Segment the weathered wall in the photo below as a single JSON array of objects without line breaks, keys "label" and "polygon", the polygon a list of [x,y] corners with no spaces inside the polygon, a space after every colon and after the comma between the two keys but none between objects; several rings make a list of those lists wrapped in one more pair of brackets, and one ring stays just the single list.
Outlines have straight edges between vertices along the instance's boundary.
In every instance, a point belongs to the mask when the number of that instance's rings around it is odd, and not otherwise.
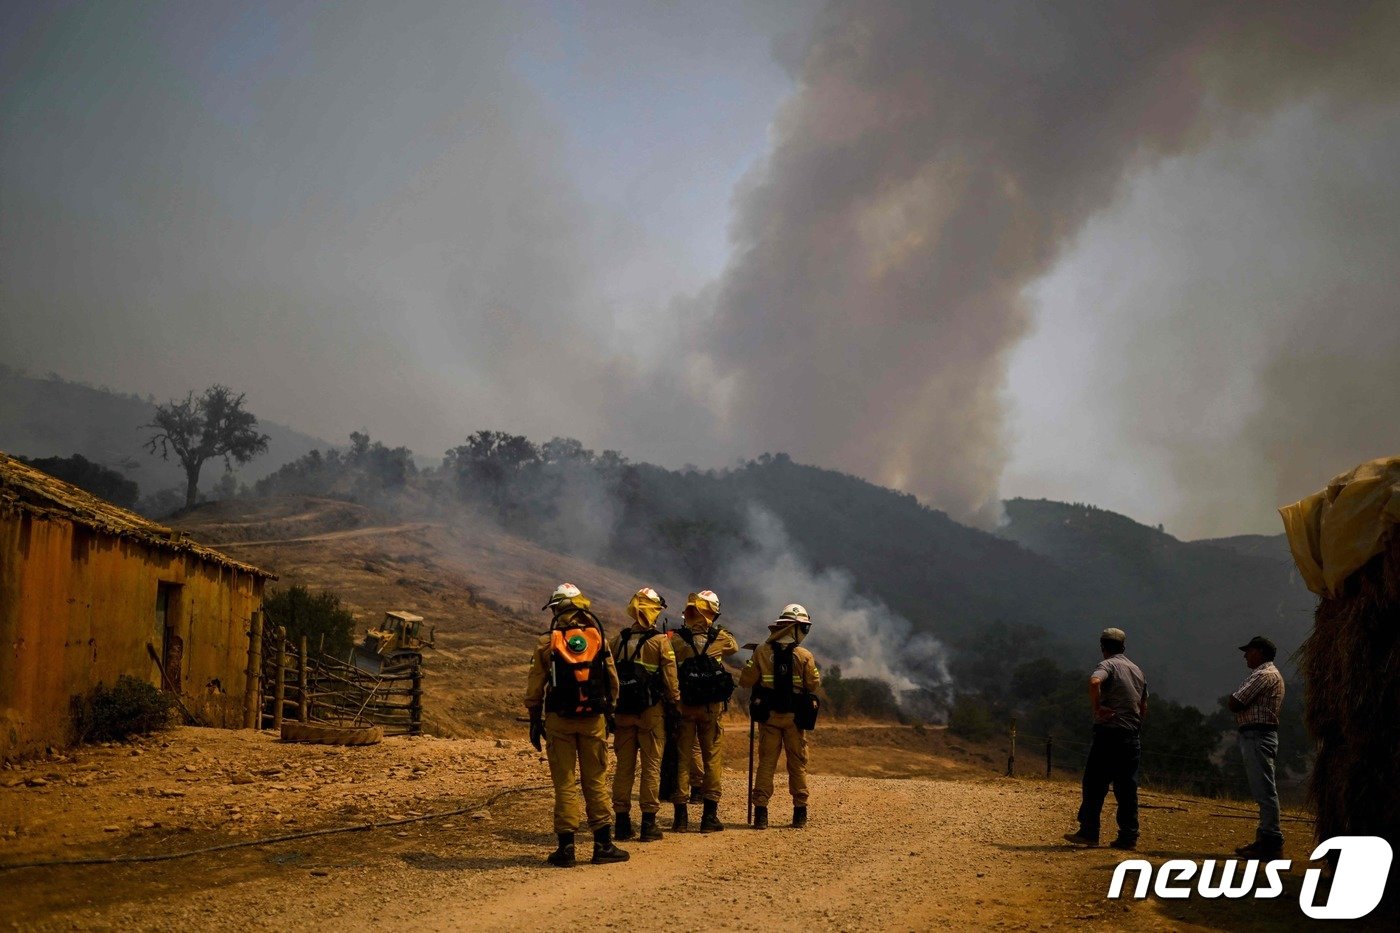
[{"label": "weathered wall", "polygon": [[[112,685],[120,674],[129,674],[159,687],[162,675],[146,650],[149,642],[160,654],[164,636],[155,619],[159,583],[178,584],[171,598],[168,620],[184,643],[179,690],[187,706],[208,709],[215,724],[239,725],[251,615],[261,604],[263,579],[200,558],[105,534],[62,518],[34,516],[22,510],[0,510],[0,759],[73,740],[72,703],[100,683]],[[211,696],[206,684],[217,678],[226,694]]]}]

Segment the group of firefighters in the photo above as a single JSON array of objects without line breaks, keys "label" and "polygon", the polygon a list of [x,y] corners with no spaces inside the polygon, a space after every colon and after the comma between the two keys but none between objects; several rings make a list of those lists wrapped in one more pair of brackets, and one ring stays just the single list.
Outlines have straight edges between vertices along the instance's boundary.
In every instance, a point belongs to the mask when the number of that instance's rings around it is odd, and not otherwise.
[{"label": "group of firefighters", "polygon": [[[655,841],[664,836],[656,820],[664,795],[673,805],[672,832],[689,829],[688,803],[703,803],[700,832],[723,831],[717,810],[722,796],[723,716],[736,683],[722,661],[741,650],[733,635],[718,624],[720,598],[709,589],[690,594],[683,611],[683,627],[669,632],[656,627],[667,602],[651,587],[640,588],[626,606],[632,625],[608,641],[587,597],[572,583],[558,585],[544,609],[553,612],[550,630],[541,637],[532,656],[525,699],[529,711],[531,744],[546,752],[554,788],[554,829],[559,843],[548,863],[565,868],[576,864],[575,838],[585,815],[594,840],[592,863],[624,862],[630,857],[614,840]],[[766,830],[778,756],[784,753],[793,803],[792,827],[801,829],[807,821],[806,734],[815,724],[820,675],[812,654],[800,645],[812,623],[804,606],[789,603],[770,626],[767,640],[753,647],[737,684],[750,689],[750,719],[759,731],[757,772],[752,783],[753,828]],[[640,757],[640,826],[631,824],[631,803]],[[616,767],[611,789],[606,780],[608,733],[614,736]]]}]

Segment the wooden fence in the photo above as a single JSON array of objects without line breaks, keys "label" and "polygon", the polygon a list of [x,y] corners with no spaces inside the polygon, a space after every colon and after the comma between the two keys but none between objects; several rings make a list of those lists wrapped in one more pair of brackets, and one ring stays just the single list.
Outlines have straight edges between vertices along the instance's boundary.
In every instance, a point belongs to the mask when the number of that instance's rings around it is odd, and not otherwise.
[{"label": "wooden fence", "polygon": [[259,689],[259,728],[279,730],[284,719],[340,725],[380,725],[386,735],[402,734],[417,735],[422,732],[422,674],[419,665],[380,674],[369,673],[332,657],[311,655],[304,636],[295,645],[279,631],[263,638]]}]

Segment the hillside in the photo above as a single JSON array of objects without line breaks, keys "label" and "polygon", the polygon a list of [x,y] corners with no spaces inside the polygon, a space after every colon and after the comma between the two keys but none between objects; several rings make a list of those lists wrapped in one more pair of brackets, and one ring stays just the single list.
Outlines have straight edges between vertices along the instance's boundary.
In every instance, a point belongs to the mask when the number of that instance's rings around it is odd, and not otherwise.
[{"label": "hillside", "polygon": [[1268,634],[1279,645],[1281,663],[1299,646],[1310,627],[1314,600],[1293,569],[1283,537],[1250,536],[1188,543],[1107,510],[1043,500],[1016,499],[1006,502],[1007,523],[999,534],[1050,560],[1074,576],[1080,590],[1095,594],[1085,616],[1088,637],[1096,625],[1117,625],[1129,632],[1129,653],[1144,666],[1161,691],[1209,709],[1213,700],[1233,688],[1245,672],[1236,647],[1258,633]]},{"label": "hillside", "polygon": [[360,632],[390,609],[420,613],[437,631],[437,648],[428,652],[425,712],[429,727],[439,735],[464,735],[508,729],[523,709],[520,699],[531,645],[546,621],[538,608],[559,579],[577,579],[599,603],[599,614],[610,627],[618,624],[621,608],[638,584],[612,570],[548,552],[533,543],[486,526],[436,520],[405,522],[366,506],[329,499],[289,497],[252,502],[240,500],[202,505],[176,519],[175,525],[232,555],[278,573],[280,587],[298,584],[339,594],[356,617]]},{"label": "hillside", "polygon": [[[954,648],[976,642],[994,625],[1041,629],[1043,645],[1012,646],[1026,653],[1004,658],[1005,677],[1016,664],[1047,652],[1070,666],[1089,666],[1097,660],[1096,634],[1110,624],[1130,631],[1133,654],[1150,670],[1158,694],[1209,709],[1236,683],[1243,669],[1235,646],[1262,631],[1275,638],[1285,658],[1298,646],[1311,623],[1312,597],[1298,579],[1281,538],[1188,543],[1107,510],[1046,501],[1013,500],[1006,503],[1007,523],[994,534],[961,525],[910,497],[834,471],[801,465],[779,454],[718,473],[679,473],[650,466],[629,467],[616,484],[622,517],[607,553],[621,566],[688,565],[697,578],[714,581],[746,611],[803,597],[802,592],[779,593],[774,583],[807,589],[813,602],[834,594],[841,604],[820,606],[828,621],[870,616],[862,601],[872,601],[908,621],[910,631],[928,633]],[[851,638],[887,639],[899,626],[852,631]],[[780,522],[781,535],[747,517],[755,507]],[[850,586],[829,586],[828,572],[840,573]],[[663,533],[679,525],[685,530],[679,536]],[[640,526],[655,530],[650,537],[636,533]],[[851,655],[868,646],[848,645]]]},{"label": "hillside", "polygon": [[[142,496],[150,496],[169,487],[184,491],[184,475],[175,461],[163,461],[144,450],[145,433],[139,427],[151,421],[157,401],[55,378],[38,378],[0,365],[0,450],[24,457],[68,456],[76,453],[118,471],[139,484]],[[259,429],[270,437],[267,452],[234,472],[239,481],[249,484],[282,464],[328,443],[280,424],[259,419]],[[219,461],[206,464],[200,487],[207,491],[222,476],[223,464]]]},{"label": "hillside", "polygon": [[[584,562],[578,574],[659,585],[678,596],[705,586],[722,592],[729,620],[751,620],[756,638],[764,616],[788,601],[808,601],[823,623],[813,642],[843,667],[936,691],[947,689],[947,663],[991,630],[1030,633],[1010,642],[996,677],[1045,654],[1074,669],[1093,662],[1097,630],[1115,624],[1131,632],[1131,651],[1151,673],[1158,694],[1210,709],[1241,673],[1233,647],[1259,631],[1273,635],[1286,659],[1310,626],[1312,599],[1296,577],[1281,536],[1247,536],[1186,543],[1121,515],[1087,506],[1017,499],[1006,503],[1007,523],[994,534],[964,526],[911,497],[840,472],[799,464],[778,453],[723,471],[674,470],[629,462],[615,451],[596,456],[574,441],[542,444],[497,432],[494,443],[458,448],[437,468],[416,472],[411,451],[370,445],[364,457],[321,456],[315,437],[264,422],[270,451],[242,470],[246,480],[269,475],[260,487],[267,498],[289,493],[376,503],[383,527],[459,514],[500,526],[513,540],[536,548],[537,586],[547,585],[562,554]],[[77,453],[126,470],[147,495],[181,482],[176,468],[145,453],[137,426],[150,419],[152,402],[59,380],[37,379],[0,368],[0,449],[30,455]],[[425,555],[456,544],[436,539],[423,545]],[[237,511],[261,508],[255,500],[239,502]],[[217,477],[220,464],[212,464],[205,487]]]}]

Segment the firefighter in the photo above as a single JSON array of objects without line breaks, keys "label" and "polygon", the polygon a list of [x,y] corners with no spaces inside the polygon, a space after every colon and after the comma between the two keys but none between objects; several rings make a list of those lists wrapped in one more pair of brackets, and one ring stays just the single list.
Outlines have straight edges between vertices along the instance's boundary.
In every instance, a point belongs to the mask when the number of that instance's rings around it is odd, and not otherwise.
[{"label": "firefighter", "polygon": [[614,638],[611,647],[620,682],[615,735],[616,768],[613,785],[613,805],[616,812],[616,839],[632,839],[631,798],[638,756],[641,760],[640,799],[641,818],[639,839],[643,842],[659,840],[663,835],[656,821],[660,803],[661,762],[666,735],[664,708],[679,706],[680,697],[675,656],[670,639],[657,630],[656,621],[667,602],[652,588],[642,588],[633,596],[626,609],[634,625]]},{"label": "firefighter", "polygon": [[737,652],[739,647],[733,635],[715,622],[720,614],[720,600],[712,590],[690,594],[683,612],[685,627],[671,633],[671,644],[676,657],[681,690],[680,723],[677,740],[679,760],[677,790],[672,799],[674,806],[673,831],[688,830],[687,800],[691,775],[688,765],[694,746],[698,743],[703,764],[701,832],[716,832],[725,829],[716,812],[722,792],[723,746],[722,716],[734,687],[732,675],[723,667],[722,659]]},{"label": "firefighter", "polygon": [[554,825],[559,847],[547,857],[550,864],[571,868],[575,863],[575,835],[580,825],[580,779],[589,826],[594,838],[592,863],[623,862],[630,856],[612,842],[613,817],[607,783],[607,722],[618,694],[619,684],[615,665],[598,619],[589,611],[590,601],[571,583],[558,585],[544,608],[553,612],[550,630],[541,637],[532,656],[525,699],[530,716],[530,742],[538,751],[544,739],[554,788]]},{"label": "firefighter", "polygon": [[758,767],[753,787],[753,828],[768,829],[768,805],[774,789],[774,776],[780,751],[785,753],[789,788],[793,801],[792,827],[803,828],[807,821],[808,790],[806,772],[808,753],[806,734],[815,724],[820,673],[812,653],[800,645],[812,625],[805,607],[794,603],[785,607],[776,621],[770,624],[768,640],[756,649],[741,672],[739,685],[752,688],[750,713],[760,726]]}]

